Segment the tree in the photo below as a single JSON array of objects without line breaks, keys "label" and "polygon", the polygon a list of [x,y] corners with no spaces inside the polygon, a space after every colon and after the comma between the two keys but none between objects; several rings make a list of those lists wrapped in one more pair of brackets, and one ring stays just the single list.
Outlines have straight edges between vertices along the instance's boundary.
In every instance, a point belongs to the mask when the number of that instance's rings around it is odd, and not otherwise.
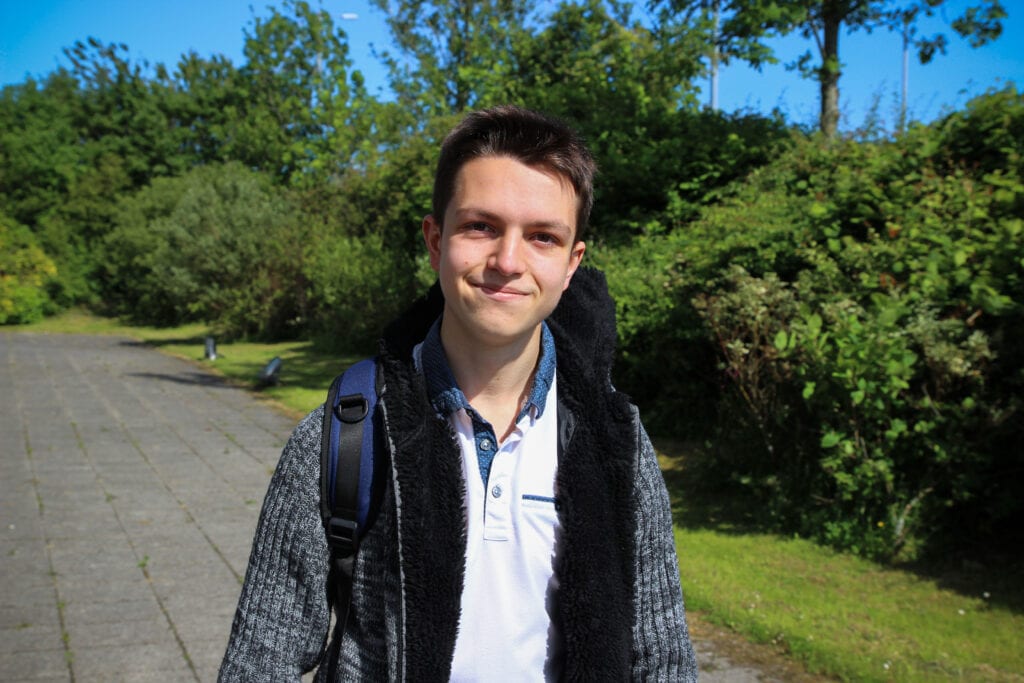
[{"label": "tree", "polygon": [[[877,29],[903,32],[916,48],[921,64],[926,64],[937,54],[944,54],[948,43],[945,34],[918,36],[915,26],[920,19],[933,16],[947,0],[913,0],[898,2],[891,0],[722,0],[713,3],[706,0],[656,0],[651,4],[662,9],[663,15],[707,27],[713,24],[709,17],[715,6],[720,6],[723,18],[718,31],[717,46],[726,61],[731,57],[743,59],[755,67],[775,61],[774,52],[763,42],[767,38],[797,32],[806,39],[813,39],[819,60],[815,63],[810,49],[789,67],[799,69],[803,75],[818,81],[820,89],[820,129],[829,139],[836,134],[839,115],[839,81],[842,65],[839,55],[840,30],[845,26],[848,33],[863,30],[869,33]],[[1000,0],[978,0],[977,4],[966,8],[962,14],[951,22],[951,28],[974,48],[1000,37],[1006,12]]]},{"label": "tree", "polygon": [[52,74],[42,83],[29,79],[24,83],[6,86],[0,92],[0,211],[33,230],[41,215],[62,201],[77,163],[76,146],[80,138],[73,121],[78,94],[76,81],[63,69]]},{"label": "tree", "polygon": [[722,24],[722,15],[729,10],[728,0],[649,0],[647,7],[656,11],[655,30],[663,38],[675,43],[685,40],[682,49],[689,52],[695,39],[699,42],[701,53],[709,60],[708,68],[712,82],[711,108],[717,111],[717,73],[719,65],[726,65],[735,58],[744,61],[759,69],[763,63],[772,63],[776,61],[770,48],[759,40],[762,33],[745,29],[768,22],[768,17],[761,17],[751,21],[748,25]]},{"label": "tree", "polygon": [[512,70],[517,41],[529,35],[527,25],[533,11],[533,2],[520,0],[454,0],[450,2],[429,2],[425,0],[371,0],[386,16],[398,54],[381,53],[391,72],[391,84],[401,102],[420,114],[430,115],[458,113],[500,98],[488,97],[488,93],[503,92]]},{"label": "tree", "polygon": [[239,113],[246,105],[239,85],[241,78],[237,68],[223,54],[205,58],[191,51],[180,57],[172,75],[161,64],[156,67],[156,80],[163,88],[162,102],[172,126],[178,135],[178,143],[182,152],[190,156],[191,165],[204,164],[227,160],[234,149],[232,145],[236,137],[235,130],[239,123]]},{"label": "tree", "polygon": [[165,106],[166,84],[148,78],[149,63],[131,62],[125,44],[105,44],[90,36],[85,43],[78,41],[64,52],[71,65],[70,73],[78,82],[78,101],[75,110],[75,122],[83,147],[84,161],[94,166],[94,160],[114,156],[120,160],[132,188],[141,187],[157,176],[176,175],[188,169],[190,156],[180,143],[179,131],[169,118]]},{"label": "tree", "polygon": [[329,13],[324,10],[313,11],[307,2],[285,2],[282,12],[273,7],[268,18],[255,18],[251,31],[246,31],[244,51],[247,62],[240,70],[238,93],[241,97],[240,121],[234,131],[235,139],[228,153],[233,158],[268,171],[289,182],[300,184],[311,177],[334,174],[343,169],[362,137],[358,103],[366,97],[360,72],[350,72],[347,37],[340,28],[335,28]]}]

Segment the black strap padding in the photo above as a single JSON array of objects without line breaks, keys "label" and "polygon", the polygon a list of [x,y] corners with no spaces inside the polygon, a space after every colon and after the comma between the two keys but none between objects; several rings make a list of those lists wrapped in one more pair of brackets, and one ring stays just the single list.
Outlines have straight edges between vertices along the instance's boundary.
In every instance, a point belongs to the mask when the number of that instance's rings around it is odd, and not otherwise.
[{"label": "black strap padding", "polygon": [[363,432],[367,410],[367,400],[360,394],[341,396],[333,410],[340,421],[337,446],[337,456],[331,512],[327,528],[328,540],[334,550],[345,556],[354,555],[359,531],[357,522],[358,488],[362,457]]}]

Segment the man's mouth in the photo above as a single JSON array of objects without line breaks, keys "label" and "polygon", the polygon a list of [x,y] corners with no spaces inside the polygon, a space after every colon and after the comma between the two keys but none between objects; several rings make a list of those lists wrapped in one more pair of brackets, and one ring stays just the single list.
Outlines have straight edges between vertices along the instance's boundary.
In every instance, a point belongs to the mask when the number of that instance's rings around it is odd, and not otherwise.
[{"label": "man's mouth", "polygon": [[497,298],[515,298],[525,296],[527,293],[516,288],[500,285],[495,285],[484,283],[479,283],[474,285],[485,294]]}]

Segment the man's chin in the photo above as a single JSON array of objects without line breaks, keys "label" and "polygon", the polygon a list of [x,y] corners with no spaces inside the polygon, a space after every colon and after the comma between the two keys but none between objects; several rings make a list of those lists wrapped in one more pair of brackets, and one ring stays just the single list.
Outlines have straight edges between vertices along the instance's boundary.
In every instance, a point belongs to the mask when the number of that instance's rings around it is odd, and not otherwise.
[{"label": "man's chin", "polygon": [[532,339],[539,327],[539,322],[537,325],[525,327],[518,325],[488,325],[477,329],[474,336],[481,345],[488,348],[506,348],[526,343]]}]

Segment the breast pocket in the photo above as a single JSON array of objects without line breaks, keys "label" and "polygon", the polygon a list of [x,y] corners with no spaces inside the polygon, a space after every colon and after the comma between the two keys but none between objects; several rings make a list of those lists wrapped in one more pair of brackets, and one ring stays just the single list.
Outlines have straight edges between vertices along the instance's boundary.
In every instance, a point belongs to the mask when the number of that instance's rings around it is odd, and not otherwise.
[{"label": "breast pocket", "polygon": [[553,539],[554,530],[559,526],[558,513],[559,506],[556,498],[548,496],[524,494],[520,502],[522,513],[522,517],[528,527],[535,533],[539,534],[543,537]]}]

